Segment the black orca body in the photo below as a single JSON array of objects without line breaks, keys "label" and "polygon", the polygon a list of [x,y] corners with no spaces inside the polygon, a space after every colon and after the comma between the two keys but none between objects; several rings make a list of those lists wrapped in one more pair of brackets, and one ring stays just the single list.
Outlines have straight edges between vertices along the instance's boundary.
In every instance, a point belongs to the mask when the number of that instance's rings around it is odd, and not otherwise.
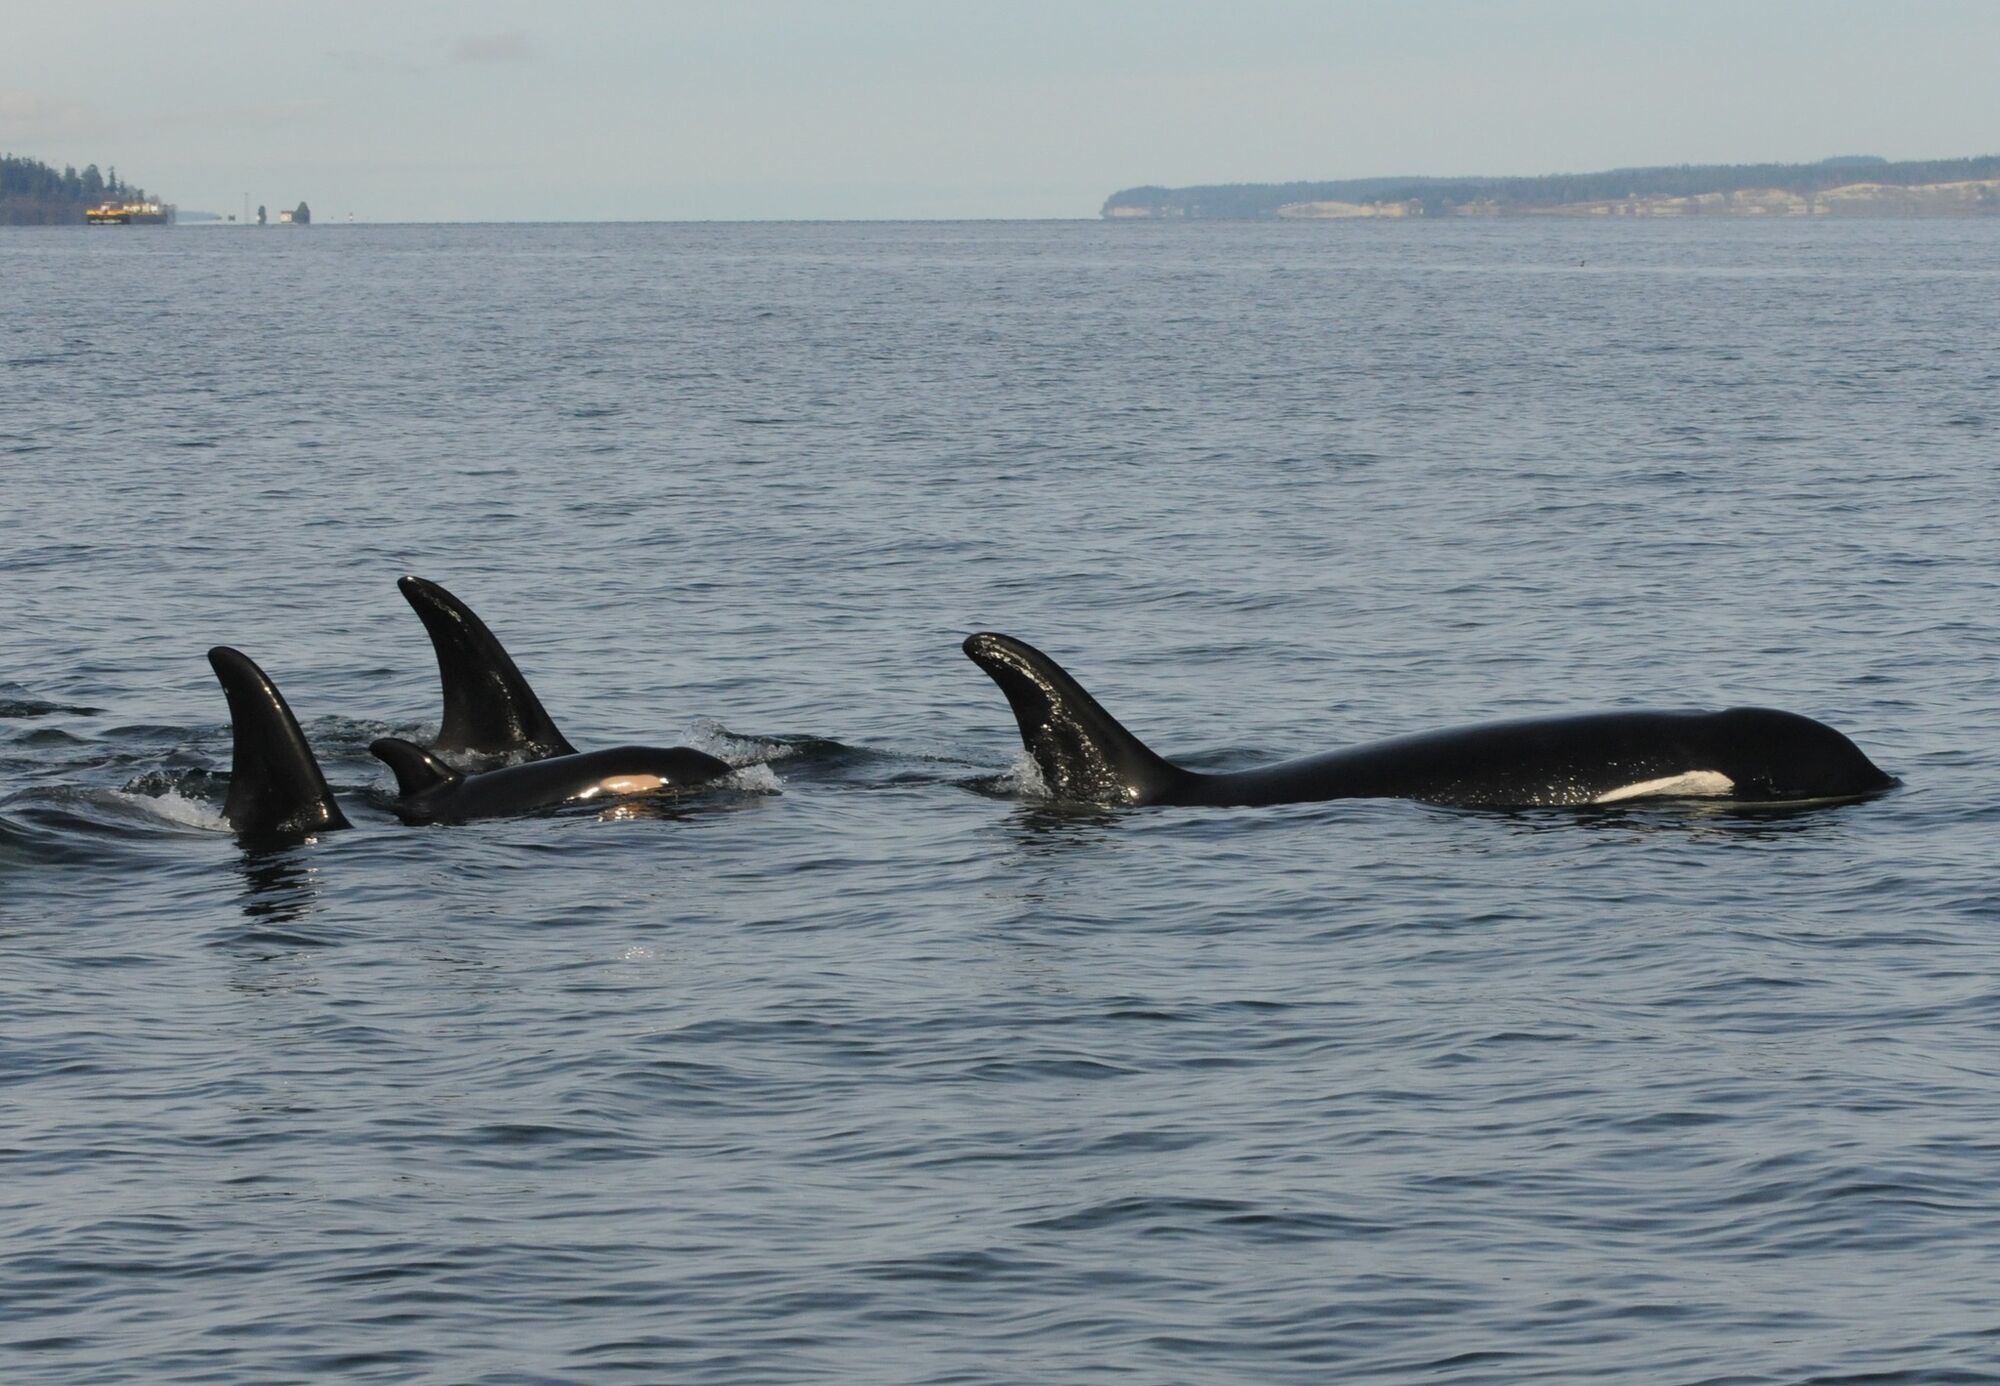
[{"label": "black orca body", "polygon": [[576,754],[576,750],[560,732],[510,656],[475,612],[442,586],[417,576],[399,578],[398,588],[422,620],[434,646],[443,692],[443,719],[431,750],[475,763],[513,762]]},{"label": "black orca body", "polygon": [[300,840],[320,832],[350,827],[334,800],[317,762],[282,694],[259,666],[234,648],[220,646],[210,649],[208,659],[229,700],[233,735],[232,772],[223,814],[241,840],[258,845]]},{"label": "black orca body", "polygon": [[[514,662],[481,619],[462,601],[439,584],[413,575],[399,579],[399,589],[425,624],[437,655],[444,701],[441,729],[429,749],[399,738],[378,738],[369,749],[397,775],[399,797],[392,807],[408,823],[443,823],[534,812],[572,803],[632,794],[677,792],[720,778],[732,769],[725,762],[690,748],[620,747],[580,754],[561,733]],[[483,767],[472,774],[459,767]]]},{"label": "black orca body", "polygon": [[523,814],[569,804],[636,794],[679,792],[730,774],[729,764],[692,748],[621,747],[552,757],[475,774],[463,774],[423,747],[399,738],[382,738],[371,743],[370,752],[387,763],[396,775],[400,796],[392,807],[408,823],[453,823],[475,818]]},{"label": "black orca body", "polygon": [[1721,797],[1741,802],[1774,803],[1863,797],[1896,784],[1840,732],[1802,715],[1765,709],[1613,712],[1501,722],[1395,738],[1257,769],[1206,775],[1176,767],[1142,745],[1051,659],[1026,644],[1002,635],[981,632],[965,641],[964,652],[999,684],[1015,714],[1025,746],[1054,798],[1099,803],[1248,806],[1362,797],[1401,798],[1454,806],[1517,807],[1602,804],[1657,797]]}]

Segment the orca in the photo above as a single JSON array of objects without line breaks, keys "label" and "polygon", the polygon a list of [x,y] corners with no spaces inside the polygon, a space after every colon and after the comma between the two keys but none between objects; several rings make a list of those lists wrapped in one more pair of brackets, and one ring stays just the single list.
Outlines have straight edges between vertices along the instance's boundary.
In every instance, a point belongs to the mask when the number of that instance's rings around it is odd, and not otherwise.
[{"label": "orca", "polygon": [[680,792],[730,774],[729,764],[695,749],[628,746],[552,757],[478,773],[464,774],[427,749],[402,738],[386,737],[371,742],[370,752],[390,766],[398,782],[399,797],[391,807],[408,824],[455,823],[475,818],[522,814],[574,803],[645,793]]},{"label": "orca", "polygon": [[399,578],[398,588],[423,622],[432,642],[440,673],[444,708],[440,729],[429,749],[483,765],[527,761],[576,754],[576,748],[562,735],[510,656],[485,624],[465,603],[439,584],[413,575]]},{"label": "orca", "polygon": [[1839,731],[1800,714],[1757,708],[1711,711],[1618,711],[1498,722],[1403,736],[1246,771],[1206,774],[1180,768],[1154,753],[1110,716],[1058,663],[1022,641],[985,631],[965,640],[964,652],[1000,686],[1014,712],[1025,748],[1054,799],[1092,803],[1249,806],[1354,798],[1401,798],[1448,806],[1506,808],[1611,804],[1651,798],[1721,798],[1743,804],[1859,799],[1897,784]]},{"label": "orca", "polygon": [[276,686],[257,664],[233,647],[216,646],[208,652],[209,661],[227,697],[232,721],[232,769],[223,814],[241,840],[256,845],[302,840],[321,832],[349,827],[292,712]]},{"label": "orca", "polygon": [[514,662],[482,620],[465,603],[441,585],[411,574],[398,579],[398,588],[425,624],[438,660],[445,711],[438,735],[428,747],[394,736],[375,740],[369,750],[391,768],[399,787],[393,810],[408,823],[454,823],[476,818],[526,813],[590,799],[644,793],[679,792],[729,774],[729,764],[692,748],[619,747],[582,753],[560,732]]}]

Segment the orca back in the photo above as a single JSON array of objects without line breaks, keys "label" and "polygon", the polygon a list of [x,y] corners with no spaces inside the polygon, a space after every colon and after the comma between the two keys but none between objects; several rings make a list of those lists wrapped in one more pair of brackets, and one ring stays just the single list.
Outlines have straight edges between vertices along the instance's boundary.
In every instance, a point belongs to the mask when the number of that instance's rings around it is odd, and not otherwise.
[{"label": "orca back", "polygon": [[726,776],[732,769],[727,763],[692,748],[617,747],[533,761],[464,775],[424,748],[400,738],[380,738],[371,744],[370,752],[390,766],[398,782],[397,814],[412,823],[446,823],[551,810],[576,801],[658,792],[678,793]]}]

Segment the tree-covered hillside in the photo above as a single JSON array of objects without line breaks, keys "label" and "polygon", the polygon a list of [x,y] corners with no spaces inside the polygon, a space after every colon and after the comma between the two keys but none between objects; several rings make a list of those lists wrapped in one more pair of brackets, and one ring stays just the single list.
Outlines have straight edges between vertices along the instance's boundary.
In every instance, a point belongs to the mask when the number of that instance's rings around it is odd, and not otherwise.
[{"label": "tree-covered hillside", "polygon": [[109,200],[140,202],[147,199],[143,190],[120,179],[114,167],[104,175],[93,162],[80,173],[72,165],[59,171],[34,159],[0,154],[0,225],[83,224],[86,210]]},{"label": "tree-covered hillside", "polygon": [[1280,208],[1311,203],[1412,203],[1424,215],[1448,214],[1458,207],[1475,206],[1500,214],[1630,198],[1681,197],[1771,189],[1805,196],[1856,183],[1914,186],[2000,178],[2000,155],[1948,160],[1891,162],[1874,157],[1848,156],[1809,164],[1689,165],[1526,177],[1384,177],[1341,181],[1221,185],[1178,188],[1138,187],[1115,192],[1104,204],[1103,215],[1236,219],[1259,219],[1277,216]]}]

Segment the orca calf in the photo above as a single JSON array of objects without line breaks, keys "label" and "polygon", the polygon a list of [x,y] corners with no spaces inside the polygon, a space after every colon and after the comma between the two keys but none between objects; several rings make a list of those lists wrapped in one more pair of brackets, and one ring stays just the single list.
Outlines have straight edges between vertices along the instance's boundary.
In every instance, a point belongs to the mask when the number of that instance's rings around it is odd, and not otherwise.
[{"label": "orca calf", "polygon": [[515,762],[576,754],[576,750],[560,732],[514,662],[482,620],[445,587],[414,575],[399,578],[398,588],[423,622],[431,639],[439,667],[444,707],[440,729],[430,748],[436,752],[478,760]]},{"label": "orca calf", "polygon": [[1508,721],[1405,736],[1246,771],[1205,775],[1175,766],[1151,751],[1116,721],[1057,663],[1021,641],[990,632],[967,638],[963,649],[1006,693],[1025,745],[1052,796],[1062,800],[1107,803],[1248,806],[1360,797],[1399,798],[1464,807],[1575,806],[1667,797],[1720,797],[1748,804],[1860,798],[1896,784],[1839,731],[1799,714],[1750,707],[1718,711],[1626,711]]},{"label": "orca calf", "polygon": [[685,791],[727,775],[732,769],[726,762],[695,749],[627,746],[549,758],[474,774],[461,773],[422,746],[392,736],[371,742],[370,752],[390,766],[398,781],[399,797],[392,808],[407,824],[454,823],[475,818],[521,814],[568,804],[635,794]]},{"label": "orca calf", "polygon": [[[581,754],[561,733],[509,655],[482,620],[461,600],[437,583],[412,575],[399,579],[398,587],[428,629],[438,661],[445,710],[439,733],[428,748],[398,737],[379,738],[369,748],[395,772],[399,795],[393,810],[408,823],[452,823],[474,818],[519,814],[602,797],[686,790],[729,774],[729,764],[691,748],[620,747]],[[470,773],[442,759],[445,754],[499,767]]]},{"label": "orca calf", "polygon": [[229,702],[232,726],[232,771],[223,814],[240,839],[255,845],[299,840],[319,832],[350,827],[334,800],[320,768],[283,696],[260,667],[233,647],[217,646],[207,656]]}]

